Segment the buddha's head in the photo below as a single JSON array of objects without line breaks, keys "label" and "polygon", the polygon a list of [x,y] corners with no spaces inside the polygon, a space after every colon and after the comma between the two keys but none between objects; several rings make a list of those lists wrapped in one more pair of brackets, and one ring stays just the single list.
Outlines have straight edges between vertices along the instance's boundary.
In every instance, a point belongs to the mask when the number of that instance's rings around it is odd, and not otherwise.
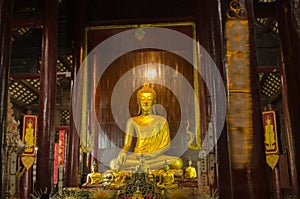
[{"label": "buddha's head", "polygon": [[92,172],[98,172],[98,167],[97,163],[94,162],[93,166],[92,164]]},{"label": "buddha's head", "polygon": [[190,157],[188,157],[187,160],[187,165],[190,166],[192,165],[192,161]]},{"label": "buddha's head", "polygon": [[167,172],[171,169],[170,168],[169,164],[165,163],[164,162],[163,169],[164,169],[166,173]]},{"label": "buddha's head", "polygon": [[31,118],[28,122],[28,125],[27,123],[28,128],[31,128],[33,126]]},{"label": "buddha's head", "polygon": [[153,89],[149,87],[149,83],[145,83],[143,87],[137,92],[137,98],[139,109],[138,114],[145,113],[150,113],[151,106],[155,104],[156,102],[156,93]]}]

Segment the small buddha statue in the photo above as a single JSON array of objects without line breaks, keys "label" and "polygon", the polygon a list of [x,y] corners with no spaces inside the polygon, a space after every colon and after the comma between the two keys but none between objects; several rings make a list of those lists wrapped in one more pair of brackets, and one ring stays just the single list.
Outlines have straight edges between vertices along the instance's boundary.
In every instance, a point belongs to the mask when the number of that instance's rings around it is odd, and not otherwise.
[{"label": "small buddha statue", "polygon": [[162,189],[168,189],[177,188],[178,186],[179,185],[175,183],[175,181],[174,172],[173,174],[170,170],[170,168],[168,164],[164,164],[164,165],[163,169],[164,167],[163,173],[162,171],[159,177],[159,182],[157,184],[158,187]]},{"label": "small buddha statue", "polygon": [[155,174],[148,168],[146,173],[147,175],[147,177],[150,182],[154,182],[155,180]]},{"label": "small buddha statue", "polygon": [[197,177],[197,175],[196,168],[192,166],[192,161],[189,157],[187,160],[187,166],[184,171],[184,178],[187,179],[192,179]]},{"label": "small buddha statue", "polygon": [[83,186],[94,185],[101,184],[102,182],[102,174],[98,172],[98,166],[95,162],[92,167],[92,173],[90,173],[87,175],[87,179],[85,183],[84,182]]},{"label": "small buddha statue", "polygon": [[27,146],[27,149],[26,147],[25,152],[29,152],[30,153],[34,152],[34,147],[35,143],[33,142],[35,142],[33,123],[31,119],[30,119],[27,124],[27,126],[25,130],[26,134],[25,132],[25,142]]},{"label": "small buddha statue", "polygon": [[[117,158],[113,159],[110,163],[111,169],[115,168],[117,164],[120,164],[124,170],[134,170],[139,163],[141,154],[142,154],[145,159],[145,164],[149,166],[150,169],[160,169],[166,160],[172,169],[181,169],[183,165],[182,160],[178,157],[165,155],[164,153],[169,150],[170,146],[171,139],[169,130],[169,126],[167,120],[163,117],[156,115],[152,112],[151,108],[156,102],[156,92],[146,83],[143,88],[139,90],[137,94],[137,98],[139,110],[139,115],[135,117],[129,118],[126,124],[126,134],[124,140],[124,145],[122,149]],[[127,154],[130,150],[133,143],[134,136],[137,138],[133,153]]]},{"label": "small buddha statue", "polygon": [[113,178],[109,186],[113,188],[118,188],[124,185],[125,184],[126,176],[125,172],[123,172],[123,171],[119,169],[119,165],[118,164],[116,168],[112,170]]},{"label": "small buddha statue", "polygon": [[104,186],[108,186],[113,182],[114,174],[113,176],[113,172],[112,170],[108,170],[104,172],[103,175],[103,182],[102,182]]}]

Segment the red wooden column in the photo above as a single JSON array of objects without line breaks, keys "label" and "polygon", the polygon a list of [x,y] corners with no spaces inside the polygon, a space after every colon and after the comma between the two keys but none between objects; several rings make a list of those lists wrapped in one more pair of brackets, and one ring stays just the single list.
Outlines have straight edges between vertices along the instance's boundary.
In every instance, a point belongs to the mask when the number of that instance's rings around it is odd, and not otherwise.
[{"label": "red wooden column", "polygon": [[[224,53],[223,48],[224,44],[223,39],[222,14],[222,6],[229,4],[221,0],[207,0],[203,1],[195,1],[196,6],[195,19],[197,26],[197,33],[199,44],[207,50],[217,66],[222,77],[225,77],[223,69],[224,69],[224,61],[223,57]],[[225,199],[230,198],[232,194],[230,183],[230,174],[229,162],[227,132],[225,127],[223,130],[218,140],[218,144],[217,148],[216,155],[218,162],[217,166],[218,174],[216,178],[216,182],[219,193],[220,198]],[[204,121],[202,117],[202,121],[201,126],[206,126],[208,118]],[[206,114],[205,112],[201,112],[201,115]],[[204,92],[201,96],[205,96]],[[202,89],[202,93],[203,91],[206,89]],[[207,107],[209,104],[207,102]],[[223,125],[226,127],[226,124]]]},{"label": "red wooden column", "polygon": [[[251,157],[251,165],[249,165],[246,171],[247,181],[247,187],[246,191],[252,192],[253,198],[257,199],[266,198],[271,198],[271,191],[269,185],[271,183],[268,177],[268,173],[269,169],[266,163],[265,154],[264,135],[263,130],[262,117],[261,102],[259,92],[260,94],[260,88],[259,81],[256,44],[255,31],[255,23],[253,1],[251,0],[244,0],[245,6],[247,13],[248,18],[249,34],[250,61],[250,74],[252,101],[252,110],[253,132],[253,147]],[[237,182],[236,189],[239,189],[239,177],[235,175]],[[245,198],[252,198],[247,193]]]},{"label": "red wooden column", "polygon": [[[223,27],[222,20],[223,22],[222,10],[229,2],[222,0],[207,0],[205,1],[196,1],[198,5],[198,10],[203,6],[202,11],[198,11],[197,14],[201,16],[199,16],[199,28],[197,31],[201,38],[200,43],[208,51],[215,63],[218,68],[221,75],[225,80],[224,63],[224,59],[225,53],[223,47],[225,44],[223,36]],[[228,140],[227,130],[225,122],[224,127],[218,140],[217,145],[216,155],[218,163],[217,165],[218,175],[216,178],[216,182],[219,193],[219,197],[223,199],[231,198],[232,192],[230,180],[231,179],[231,175],[229,163]],[[208,29],[207,35],[203,35],[203,27],[200,26],[206,25]],[[209,44],[205,44],[205,43],[209,41]],[[206,125],[205,123],[200,125]]]},{"label": "red wooden column", "polygon": [[25,171],[21,179],[20,186],[20,196],[23,198],[30,198],[31,188],[32,190],[32,167],[27,170],[25,168]]},{"label": "red wooden column", "polygon": [[[269,198],[271,197],[268,178],[267,165],[265,160],[264,139],[261,110],[260,106],[259,87],[259,81],[257,69],[257,62],[255,40],[255,26],[253,4],[253,0],[242,0],[234,1],[232,0],[222,1],[224,21],[226,21],[226,25],[230,24],[229,22],[238,22],[238,20],[242,20],[242,16],[238,19],[227,19],[226,12],[230,10],[232,11],[235,9],[229,9],[229,2],[234,8],[238,6],[246,10],[245,21],[248,27],[244,26],[245,30],[249,30],[249,36],[246,37],[247,41],[241,41],[239,44],[248,48],[245,42],[249,43],[249,53],[246,52],[247,67],[245,71],[249,75],[250,85],[241,88],[246,90],[239,90],[239,87],[232,87],[228,86],[229,93],[229,97],[238,94],[241,96],[247,96],[248,100],[249,100],[245,105],[250,107],[242,107],[246,116],[243,120],[248,123],[244,127],[233,123],[229,118],[227,122],[228,127],[227,138],[229,153],[225,150],[225,154],[228,155],[229,165],[226,162],[221,164],[228,168],[227,172],[222,169],[219,172],[221,178],[220,185],[220,195],[222,194],[221,198],[240,199],[254,199]],[[235,114],[230,113],[230,107],[238,104],[232,100],[228,106],[228,116],[230,117]],[[233,128],[241,127],[241,131],[237,134]],[[228,74],[234,70],[228,63]],[[224,155],[220,154],[219,157],[226,161]],[[240,34],[239,30],[235,30],[235,34]],[[227,46],[230,54],[230,45],[225,45]],[[231,28],[226,26],[226,32]],[[238,78],[230,80],[233,81],[238,81]],[[230,191],[224,190],[228,187]],[[228,36],[225,32],[223,36]],[[231,32],[230,37],[234,34]],[[239,6],[236,2],[240,2]],[[244,128],[249,131],[244,131]],[[229,58],[229,63],[231,63]],[[229,177],[229,179],[224,178]]]},{"label": "red wooden column", "polygon": [[299,101],[300,95],[300,71],[299,67],[300,63],[300,29],[299,25],[300,21],[300,14],[299,2],[284,0],[277,0],[278,24],[282,55],[281,59],[282,81],[282,97],[284,116],[285,129],[284,133],[285,133],[288,155],[289,167],[290,181],[293,193],[298,199],[300,196],[299,192],[300,166],[300,154],[297,152],[300,151],[300,125],[299,121],[300,115],[300,105]]},{"label": "red wooden column", "polygon": [[280,184],[280,175],[278,166],[276,166],[272,172],[273,176],[273,181],[274,199],[283,199],[283,196]]},{"label": "red wooden column", "polygon": [[58,19],[58,1],[49,0],[45,0],[44,5],[44,14],[42,48],[42,59],[40,79],[40,91],[39,106],[38,129],[38,146],[37,169],[37,180],[36,189],[44,191],[47,187],[48,193],[50,193],[52,186],[52,182],[51,182],[53,170],[53,145],[55,129],[54,128],[55,109],[56,93],[56,74],[57,52],[57,41]]},{"label": "red wooden column", "polygon": [[0,198],[5,198],[5,186],[7,182],[5,173],[6,173],[5,169],[6,165],[6,151],[5,147],[6,147],[5,141],[6,135],[6,126],[8,91],[8,83],[9,73],[10,61],[11,47],[10,43],[11,37],[11,22],[13,10],[13,1],[9,0],[0,0],[0,40],[1,38],[0,45],[1,43],[0,52],[0,146],[0,174],[1,178],[0,183],[1,193]]},{"label": "red wooden column", "polygon": [[[79,160],[80,144],[79,135],[76,130],[74,122],[72,116],[72,109],[71,107],[70,127],[70,131],[68,143],[68,148],[66,178],[65,176],[66,182],[66,187],[74,187],[79,186]],[[75,0],[75,11],[76,15],[75,17],[74,34],[74,40],[73,63],[73,81],[76,76],[77,72],[79,69],[83,59],[83,51],[84,47],[83,44],[84,34],[85,4],[85,0]]]}]

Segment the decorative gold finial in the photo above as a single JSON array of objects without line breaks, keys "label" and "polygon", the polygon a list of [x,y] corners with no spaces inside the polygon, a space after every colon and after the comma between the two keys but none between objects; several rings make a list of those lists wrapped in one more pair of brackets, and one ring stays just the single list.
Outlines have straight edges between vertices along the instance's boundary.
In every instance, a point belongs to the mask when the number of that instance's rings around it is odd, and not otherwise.
[{"label": "decorative gold finial", "polygon": [[135,36],[138,40],[142,40],[143,39],[145,35],[145,31],[141,28],[137,28],[135,32]]},{"label": "decorative gold finial", "polygon": [[230,8],[231,9],[227,10],[226,14],[229,20],[230,19],[245,19],[247,16],[247,12],[245,8],[243,7],[242,3],[238,0],[235,0],[231,1],[229,6]]}]

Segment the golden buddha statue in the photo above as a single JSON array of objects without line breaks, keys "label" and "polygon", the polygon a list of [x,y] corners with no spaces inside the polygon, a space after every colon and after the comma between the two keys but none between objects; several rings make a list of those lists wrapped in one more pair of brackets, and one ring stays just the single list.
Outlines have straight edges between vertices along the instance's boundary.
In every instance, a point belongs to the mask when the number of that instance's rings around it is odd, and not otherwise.
[{"label": "golden buddha statue", "polygon": [[98,166],[95,162],[95,164],[93,164],[92,169],[92,173],[90,173],[87,175],[87,179],[85,183],[84,182],[83,186],[94,185],[103,183],[102,182],[102,174],[98,172]]},{"label": "golden buddha statue", "polygon": [[196,168],[192,166],[192,161],[189,157],[187,160],[187,166],[184,171],[184,177],[187,179],[192,179],[197,177],[197,175]]},{"label": "golden buddha statue", "polygon": [[116,167],[116,168],[112,170],[113,177],[111,183],[108,185],[112,188],[117,188],[121,187],[125,184],[126,176],[125,172],[124,172],[121,170],[119,170],[119,166]]},{"label": "golden buddha statue", "polygon": [[29,121],[25,130],[25,142],[27,146],[27,149],[26,147],[25,152],[34,152],[34,144],[35,146],[34,139],[35,139],[34,134],[34,129],[32,128],[33,126],[32,120],[29,120]]},{"label": "golden buddha statue", "polygon": [[[111,168],[115,168],[119,164],[123,169],[128,170],[134,170],[139,163],[141,154],[145,159],[145,164],[149,166],[150,169],[160,169],[166,160],[172,169],[181,169],[183,165],[182,161],[180,158],[172,156],[164,155],[165,152],[169,150],[171,141],[168,122],[165,118],[157,115],[152,114],[151,109],[152,105],[156,104],[156,92],[146,83],[143,88],[139,90],[137,94],[137,98],[139,109],[139,115],[135,117],[129,118],[126,124],[126,135],[124,140],[124,144],[123,148],[119,154],[117,158],[113,159],[110,163]],[[126,154],[130,149],[132,145],[134,135],[137,138],[133,153],[129,155]]]},{"label": "golden buddha statue", "polygon": [[265,131],[265,141],[266,149],[269,150],[274,150],[276,147],[276,142],[274,128],[273,123],[272,125],[271,120],[269,116],[266,120]]},{"label": "golden buddha statue", "polygon": [[170,171],[169,165],[167,164],[165,164],[164,167],[164,171],[160,174],[159,178],[159,182],[157,184],[158,187],[164,189],[168,189],[177,188],[178,186],[179,185],[175,183],[175,180],[174,173]]},{"label": "golden buddha statue", "polygon": [[114,175],[112,170],[108,170],[104,172],[103,175],[103,180],[102,184],[105,186],[109,186],[113,181]]}]

